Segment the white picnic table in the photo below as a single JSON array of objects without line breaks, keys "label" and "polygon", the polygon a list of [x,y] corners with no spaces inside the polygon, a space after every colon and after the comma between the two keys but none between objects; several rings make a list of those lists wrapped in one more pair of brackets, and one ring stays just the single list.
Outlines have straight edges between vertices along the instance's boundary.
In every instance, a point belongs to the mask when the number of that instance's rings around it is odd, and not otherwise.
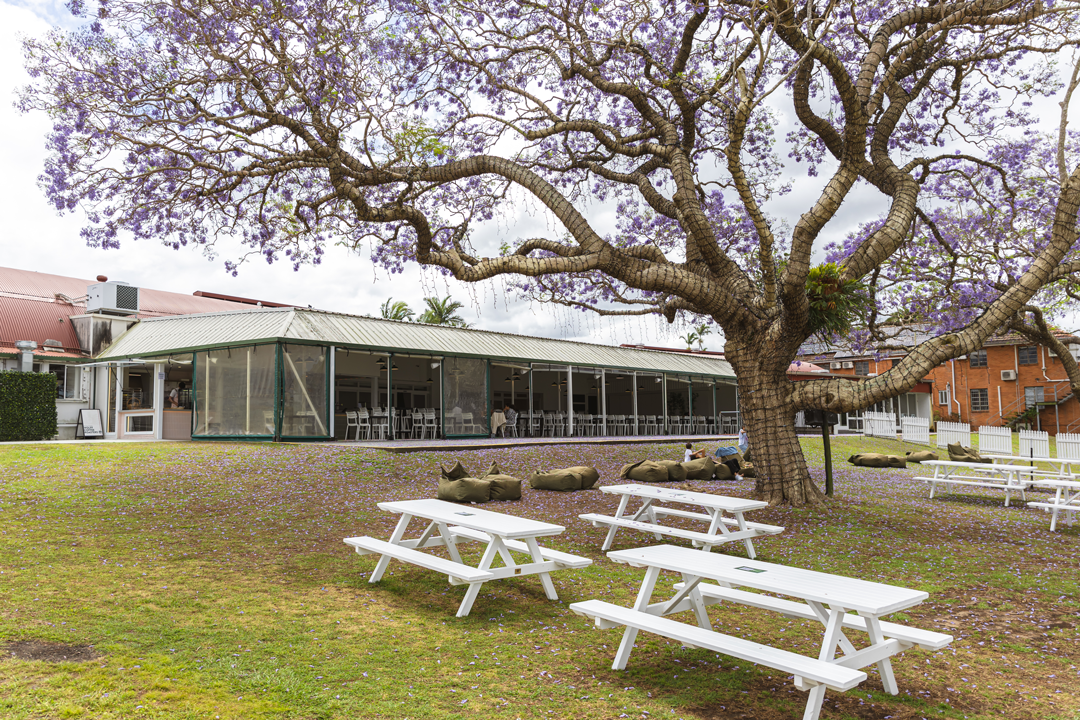
[{"label": "white picnic table", "polygon": [[[571,604],[571,611],[593,619],[598,629],[625,628],[612,667],[624,670],[639,630],[665,636],[692,647],[698,647],[794,674],[796,687],[809,693],[803,720],[817,720],[826,688],[845,692],[868,678],[862,668],[876,664],[885,690],[894,696],[899,691],[889,658],[917,645],[934,651],[952,642],[952,636],[880,620],[883,616],[914,607],[928,598],[927,592],[721,554],[702,553],[687,547],[663,545],[608,552],[613,561],[647,569],[632,609],[595,599]],[[817,620],[824,626],[823,640],[816,658],[713,630],[706,606],[726,601],[777,612],[789,617]],[[678,573],[682,578],[669,600],[650,602],[661,571]],[[868,634],[868,645],[858,650],[846,634],[852,630]],[[685,610],[693,612],[697,626],[665,617]],[[739,587],[797,598],[793,600],[744,590]]]},{"label": "white picnic table", "polygon": [[975,463],[940,460],[927,460],[920,464],[934,467],[934,476],[916,476],[915,479],[930,483],[930,498],[934,497],[938,485],[945,485],[950,492],[955,485],[982,487],[1005,490],[1005,505],[1009,507],[1012,493],[1020,493],[1021,497],[1026,500],[1026,490],[1040,480],[1049,479],[1044,470],[1024,465],[991,463]]},{"label": "white picnic table", "polygon": [[[686,491],[640,484],[625,484],[599,487],[602,492],[621,496],[615,516],[592,513],[578,515],[596,526],[605,526],[609,528],[601,550],[609,551],[618,528],[627,528],[651,534],[659,541],[665,535],[691,541],[694,546],[709,551],[717,545],[742,539],[749,558],[757,557],[751,538],[783,532],[784,527],[750,522],[743,517],[745,512],[769,507],[767,502],[706,493]],[[679,517],[709,522],[706,533],[663,525],[660,520],[665,516]],[[703,512],[663,506],[656,503],[672,503],[699,507]],[[632,513],[628,511],[631,498],[643,501],[641,507]]]},{"label": "white picnic table", "polygon": [[1026,506],[1045,510],[1051,513],[1050,531],[1055,531],[1059,512],[1064,512],[1066,517],[1065,521],[1067,525],[1072,526],[1076,518],[1076,513],[1080,511],[1080,481],[1076,480],[1056,479],[1043,479],[1034,483],[1035,485],[1056,491],[1053,497],[1045,501],[1028,501]]},{"label": "white picnic table", "polygon": [[1080,460],[1067,458],[1057,458],[1029,456],[997,454],[988,453],[981,456],[990,460],[996,465],[1018,465],[1022,463],[1046,463],[1054,467],[1054,471],[1042,470],[1037,474],[1049,477],[1055,476],[1061,479],[1073,479],[1080,471]]},{"label": "white picnic table", "polygon": [[[591,559],[541,547],[536,538],[557,535],[565,530],[562,526],[435,499],[419,499],[378,503],[379,509],[402,515],[388,541],[365,536],[344,539],[359,555],[377,554],[381,556],[369,580],[372,584],[381,580],[391,558],[447,574],[452,585],[465,584],[469,586],[457,613],[458,618],[467,616],[484,582],[510,577],[538,574],[548,599],[557,600],[557,595],[549,573],[561,569],[586,567],[592,563]],[[469,541],[483,542],[486,546],[477,567],[463,563],[456,543]],[[404,531],[415,517],[429,522],[420,537],[406,540]],[[431,547],[445,547],[451,559],[420,551]],[[530,560],[519,565],[511,552],[525,554]],[[492,567],[496,557],[502,558],[502,567]]]}]

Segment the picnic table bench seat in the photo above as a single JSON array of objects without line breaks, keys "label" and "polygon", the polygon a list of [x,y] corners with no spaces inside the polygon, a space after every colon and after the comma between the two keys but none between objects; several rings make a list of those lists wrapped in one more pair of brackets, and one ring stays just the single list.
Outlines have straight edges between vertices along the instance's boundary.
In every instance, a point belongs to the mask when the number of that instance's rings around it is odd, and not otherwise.
[{"label": "picnic table bench seat", "polygon": [[[858,685],[867,678],[867,673],[842,665],[843,658],[834,662],[820,660],[645,612],[623,607],[599,600],[590,600],[571,604],[570,608],[574,613],[594,619],[595,626],[600,629],[628,627],[673,639],[687,646],[701,648],[776,669],[805,679],[813,684],[821,684],[838,691],[845,691]],[[626,660],[617,657],[612,669],[625,669]]]},{"label": "picnic table bench seat", "polygon": [[1051,513],[1050,531],[1055,531],[1059,513],[1065,512],[1066,518],[1066,523],[1071,526],[1075,521],[1076,512],[1080,512],[1080,481],[1072,480],[1052,480],[1048,481],[1039,481],[1038,486],[1056,491],[1052,497],[1045,501],[1027,501],[1028,506],[1046,511]]},{"label": "picnic table bench seat", "polygon": [[[544,560],[555,562],[564,567],[573,568],[581,568],[591,566],[592,559],[540,546],[540,552]],[[479,542],[489,542],[490,536],[482,531],[459,526],[450,526],[449,531],[456,537]],[[504,540],[503,543],[508,549],[527,554],[531,551],[526,543],[515,540]]]},{"label": "picnic table bench seat", "polygon": [[[657,506],[653,508],[656,515],[667,515],[697,520],[709,521],[711,518],[708,514],[663,506]],[[759,534],[779,534],[786,529],[782,526],[777,526],[768,524],[749,521],[745,521],[745,526],[749,529],[754,530]],[[721,517],[720,521],[726,525],[733,526],[739,525],[735,518]]]},{"label": "picnic table bench seat", "polygon": [[[810,607],[804,603],[764,594],[735,589],[712,584],[700,583],[698,588],[706,605],[717,604],[725,600],[776,612],[788,618],[814,620],[819,619]],[[936,650],[949,645],[952,639],[949,635],[886,621],[879,621],[880,628],[887,636],[927,650]],[[843,618],[843,628],[866,632],[867,628],[865,618],[856,614],[847,613]],[[685,584],[676,582],[674,589],[681,590]]]},{"label": "picnic table bench seat", "polygon": [[344,543],[355,548],[356,552],[361,555],[376,554],[391,557],[400,561],[447,574],[451,580],[466,583],[480,582],[494,579],[493,573],[437,556],[426,553],[397,544],[367,536],[344,538]]}]

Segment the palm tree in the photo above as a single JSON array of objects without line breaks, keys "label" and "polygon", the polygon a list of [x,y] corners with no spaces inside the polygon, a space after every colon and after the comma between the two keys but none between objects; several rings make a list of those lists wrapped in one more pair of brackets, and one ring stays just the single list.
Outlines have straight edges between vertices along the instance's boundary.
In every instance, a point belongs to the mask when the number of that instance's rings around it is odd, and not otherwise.
[{"label": "palm tree", "polygon": [[457,301],[453,301],[449,295],[444,298],[434,297],[425,297],[424,302],[428,307],[416,320],[421,323],[452,326],[453,327],[468,328],[469,324],[456,312],[465,306]]},{"label": "palm tree", "polygon": [[702,323],[695,328],[696,340],[698,342],[699,350],[704,350],[704,340],[706,336],[712,333],[712,328],[706,323]]},{"label": "palm tree", "polygon": [[685,341],[687,350],[692,350],[692,346],[695,341],[698,340],[698,336],[696,332],[691,332],[681,338]]},{"label": "palm tree", "polygon": [[382,319],[402,321],[410,321],[415,314],[404,301],[392,302],[392,298],[388,298],[382,305],[380,310]]}]

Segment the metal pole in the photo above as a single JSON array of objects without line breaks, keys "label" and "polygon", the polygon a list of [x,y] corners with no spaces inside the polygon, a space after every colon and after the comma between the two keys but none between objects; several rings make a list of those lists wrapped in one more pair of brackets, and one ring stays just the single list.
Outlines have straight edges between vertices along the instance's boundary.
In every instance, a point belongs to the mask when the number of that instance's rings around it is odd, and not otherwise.
[{"label": "metal pole", "polygon": [[529,418],[527,424],[528,436],[533,437],[532,431],[533,425],[532,421],[534,412],[533,393],[534,382],[533,369],[533,364],[529,363],[528,398],[528,408]]},{"label": "metal pole", "polygon": [[567,368],[567,416],[566,437],[573,437],[574,427],[573,428],[574,412],[572,394],[572,377],[573,367],[568,365]]},{"label": "metal pole", "polygon": [[833,484],[832,463],[830,439],[830,433],[831,429],[826,421],[828,416],[823,418],[822,427],[826,480],[826,496],[833,497]]},{"label": "metal pole", "polygon": [[640,433],[638,412],[639,412],[637,389],[637,375],[636,371],[631,373],[632,389],[632,408],[634,419],[634,435],[638,436]]}]

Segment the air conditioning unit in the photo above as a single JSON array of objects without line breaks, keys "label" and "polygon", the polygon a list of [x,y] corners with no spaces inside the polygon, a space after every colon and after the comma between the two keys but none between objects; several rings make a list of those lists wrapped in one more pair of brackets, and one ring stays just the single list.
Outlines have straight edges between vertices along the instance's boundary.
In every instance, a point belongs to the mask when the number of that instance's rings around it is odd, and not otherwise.
[{"label": "air conditioning unit", "polygon": [[139,288],[123,282],[115,281],[109,281],[88,286],[87,303],[86,309],[88,313],[97,313],[121,315],[133,315],[138,313],[140,308],[139,297]]},{"label": "air conditioning unit", "polygon": [[843,363],[839,362],[831,362],[830,365],[830,369],[841,369]]},{"label": "air conditioning unit", "polygon": [[1000,375],[1002,381],[1015,381],[1017,378],[1017,372],[1014,370],[1001,370]]},{"label": "air conditioning unit", "polygon": [[842,364],[842,368],[846,369],[850,369],[854,368],[854,363],[852,362],[843,362]]}]

